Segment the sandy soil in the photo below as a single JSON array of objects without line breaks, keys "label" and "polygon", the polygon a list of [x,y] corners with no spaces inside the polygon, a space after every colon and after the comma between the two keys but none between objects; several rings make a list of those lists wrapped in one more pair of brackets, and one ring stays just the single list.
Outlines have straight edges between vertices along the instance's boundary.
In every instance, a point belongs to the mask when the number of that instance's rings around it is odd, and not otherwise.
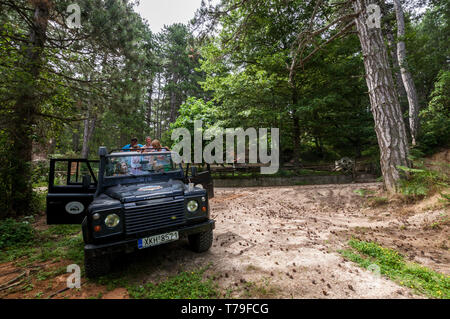
[{"label": "sandy soil", "polygon": [[[410,290],[343,259],[338,252],[352,236],[362,239],[376,241],[401,252],[410,260],[427,266],[446,274],[450,274],[449,222],[441,222],[448,212],[442,209],[435,209],[436,198],[414,205],[393,202],[376,207],[369,207],[366,199],[354,192],[359,189],[372,190],[376,195],[381,189],[381,183],[303,186],[259,188],[224,188],[215,190],[216,196],[211,202],[212,216],[216,221],[213,246],[208,253],[196,254],[188,250],[186,240],[149,249],[126,257],[116,262],[113,271],[119,278],[122,271],[134,267],[139,268],[134,279],[135,284],[159,281],[182,270],[192,270],[208,266],[207,275],[215,276],[224,296],[248,298],[422,298]],[[80,290],[61,291],[52,298],[86,298],[100,296],[104,298],[128,298],[127,291],[121,287],[110,292],[105,287],[84,280]],[[66,274],[37,284],[47,297],[64,288]],[[3,275],[14,270],[12,265],[0,265],[0,285],[6,282],[11,275]],[[33,297],[39,287],[29,292],[2,297]]]}]

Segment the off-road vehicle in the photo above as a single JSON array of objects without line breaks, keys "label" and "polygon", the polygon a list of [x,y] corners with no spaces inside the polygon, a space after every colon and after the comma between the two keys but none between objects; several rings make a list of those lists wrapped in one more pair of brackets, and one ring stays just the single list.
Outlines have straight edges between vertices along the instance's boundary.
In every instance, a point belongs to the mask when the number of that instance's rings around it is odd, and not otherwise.
[{"label": "off-road vehicle", "polygon": [[47,200],[47,224],[81,224],[84,242],[85,272],[88,277],[94,277],[106,274],[110,269],[112,256],[174,241],[187,236],[191,248],[197,252],[205,252],[211,247],[215,221],[210,219],[209,199],[214,195],[210,171],[198,173],[195,167],[183,169],[181,164],[175,165],[174,159],[177,154],[171,152],[115,151],[108,153],[105,147],[100,147],[99,152],[100,159],[94,161],[83,159],[51,159],[50,163],[49,184]]}]

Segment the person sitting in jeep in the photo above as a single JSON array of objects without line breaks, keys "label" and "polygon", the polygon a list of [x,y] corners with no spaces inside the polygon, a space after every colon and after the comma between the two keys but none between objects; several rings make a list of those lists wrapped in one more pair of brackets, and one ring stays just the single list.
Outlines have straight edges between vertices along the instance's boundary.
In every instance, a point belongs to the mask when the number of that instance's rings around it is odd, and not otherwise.
[{"label": "person sitting in jeep", "polygon": [[139,147],[143,147],[143,145],[139,144],[138,143],[138,139],[135,137],[131,139],[131,143],[126,145],[121,149],[124,150],[129,150],[135,148],[136,146]]},{"label": "person sitting in jeep", "polygon": [[166,152],[171,150],[167,147],[162,147],[160,141],[156,139],[152,141],[152,152]]}]

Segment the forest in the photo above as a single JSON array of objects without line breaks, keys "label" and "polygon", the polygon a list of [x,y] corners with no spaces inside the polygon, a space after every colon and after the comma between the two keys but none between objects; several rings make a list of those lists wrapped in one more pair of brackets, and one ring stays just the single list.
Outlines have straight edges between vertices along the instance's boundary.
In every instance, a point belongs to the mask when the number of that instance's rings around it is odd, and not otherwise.
[{"label": "forest", "polygon": [[[135,10],[136,0],[78,0],[79,17],[71,18],[70,0],[0,0],[0,163],[0,217],[25,215],[35,208],[33,185],[46,182],[46,161],[52,157],[97,158],[98,147],[120,148],[136,136],[141,144],[148,135],[171,147],[171,131],[176,128],[192,128],[194,120],[203,120],[205,127],[280,128],[280,155],[282,163],[327,163],[346,157],[369,160],[375,165],[389,192],[396,192],[399,181],[406,178],[413,165],[411,157],[423,156],[448,146],[450,133],[450,94],[448,2],[443,0],[355,0],[351,1],[329,0],[222,0],[216,3],[203,2],[189,25],[179,24],[167,25],[156,35],[150,31],[149,24]],[[371,28],[367,21],[371,13],[365,7],[376,3],[381,13],[380,25]]]},{"label": "forest", "polygon": [[[173,18],[183,5],[198,0],[0,0],[0,299],[186,299],[195,309],[195,299],[300,299],[305,298],[450,299],[450,27],[450,2],[445,0],[202,0],[186,22]],[[149,1],[156,12],[168,3],[180,6],[160,16],[170,22],[155,33],[157,22],[144,18]],[[252,136],[209,140],[210,133],[228,130],[258,133],[258,153],[251,150]],[[194,137],[180,155],[194,157],[196,164],[173,165],[182,131]],[[179,304],[149,303],[144,305],[180,316]],[[153,149],[122,149],[130,143],[148,144],[148,137],[156,143]],[[223,155],[229,163],[210,163],[204,153],[208,148],[217,160]],[[269,301],[259,310],[280,317]],[[225,147],[235,139],[245,142],[231,151]]]}]

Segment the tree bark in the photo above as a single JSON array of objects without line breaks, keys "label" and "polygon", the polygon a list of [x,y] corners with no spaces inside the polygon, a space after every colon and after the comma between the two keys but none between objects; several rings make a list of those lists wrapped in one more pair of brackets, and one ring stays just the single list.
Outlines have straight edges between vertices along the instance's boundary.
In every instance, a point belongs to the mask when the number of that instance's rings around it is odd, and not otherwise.
[{"label": "tree bark", "polygon": [[48,1],[33,1],[33,14],[29,38],[30,42],[27,46],[23,48],[25,54],[23,64],[24,76],[19,88],[10,130],[11,141],[13,146],[11,152],[10,162],[11,184],[11,205],[9,214],[16,215],[21,215],[30,213],[32,201],[31,169],[32,153],[32,140],[33,126],[37,109],[36,91],[38,85],[37,80],[41,71],[43,60],[43,53],[47,30],[49,15],[49,6]]},{"label": "tree bark", "polygon": [[407,136],[410,136],[409,123],[409,119],[403,115],[409,113],[408,106],[405,101],[407,101],[407,95],[404,87],[399,64],[397,54],[395,39],[393,35],[392,30],[389,25],[386,28],[386,36],[388,44],[392,62],[393,74],[394,74],[397,91],[403,119],[405,124],[405,129],[407,133]]},{"label": "tree bark", "polygon": [[394,0],[394,7],[396,12],[397,26],[397,34],[398,38],[397,49],[398,62],[400,67],[400,71],[404,87],[407,95],[409,107],[409,122],[411,138],[413,147],[417,144],[417,140],[419,127],[419,109],[420,109],[415,85],[411,74],[408,69],[406,57],[406,48],[404,40],[405,32],[404,15],[400,0]]},{"label": "tree bark", "polygon": [[97,116],[95,112],[94,112],[90,109],[88,109],[87,117],[84,121],[84,126],[83,143],[81,157],[87,159],[89,155],[89,143],[93,135],[96,125],[97,120]]},{"label": "tree bark", "polygon": [[298,96],[297,90],[294,86],[292,93],[293,110],[292,108],[293,116],[292,115],[293,124],[293,143],[294,151],[293,149],[294,159],[294,166],[298,168],[300,165],[300,120],[297,112]]},{"label": "tree bark", "polygon": [[396,192],[398,183],[401,177],[398,165],[409,166],[408,157],[408,145],[404,122],[403,121],[397,94],[394,89],[394,83],[389,63],[386,47],[383,40],[381,29],[372,27],[371,29],[367,23],[368,19],[367,7],[371,2],[368,0],[353,0],[353,5],[355,12],[359,13],[356,19],[356,25],[362,49],[366,74],[366,81],[371,105],[371,109],[374,117],[375,129],[380,150],[380,163],[386,189],[390,192]]},{"label": "tree bark", "polygon": [[150,80],[151,84],[148,89],[148,99],[147,103],[148,107],[147,106],[146,122],[148,129],[150,129],[152,122],[152,113],[153,95],[153,80]]}]

